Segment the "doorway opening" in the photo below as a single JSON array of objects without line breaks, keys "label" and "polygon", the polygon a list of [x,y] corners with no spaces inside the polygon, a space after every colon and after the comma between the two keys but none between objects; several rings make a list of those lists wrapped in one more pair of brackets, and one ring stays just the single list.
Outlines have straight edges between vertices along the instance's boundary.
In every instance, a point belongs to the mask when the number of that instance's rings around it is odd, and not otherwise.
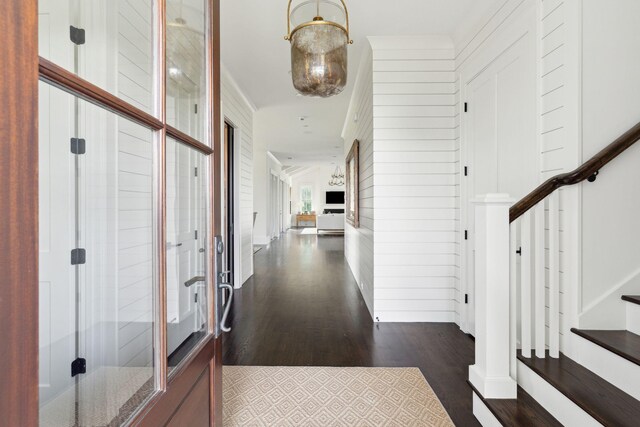
[{"label": "doorway opening", "polygon": [[224,156],[224,202],[225,206],[224,213],[224,239],[226,251],[225,260],[225,272],[227,272],[227,277],[228,283],[235,284],[235,215],[236,211],[235,206],[235,146],[234,142],[235,128],[227,121],[224,122],[224,138],[223,142]]}]

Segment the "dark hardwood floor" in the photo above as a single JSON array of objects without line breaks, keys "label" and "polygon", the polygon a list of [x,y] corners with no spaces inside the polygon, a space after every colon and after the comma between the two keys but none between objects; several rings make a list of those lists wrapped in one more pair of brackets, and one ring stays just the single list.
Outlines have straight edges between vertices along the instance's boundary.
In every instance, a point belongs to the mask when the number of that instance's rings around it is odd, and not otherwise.
[{"label": "dark hardwood floor", "polygon": [[340,236],[300,235],[298,230],[292,230],[266,248],[255,254],[254,276],[245,283],[242,289],[235,292],[235,300],[230,319],[232,331],[224,336],[224,363],[230,365],[295,366],[419,367],[457,426],[480,426],[472,413],[472,391],[467,383],[468,367],[474,361],[474,342],[454,324],[416,323],[374,323],[344,257],[344,238]]}]

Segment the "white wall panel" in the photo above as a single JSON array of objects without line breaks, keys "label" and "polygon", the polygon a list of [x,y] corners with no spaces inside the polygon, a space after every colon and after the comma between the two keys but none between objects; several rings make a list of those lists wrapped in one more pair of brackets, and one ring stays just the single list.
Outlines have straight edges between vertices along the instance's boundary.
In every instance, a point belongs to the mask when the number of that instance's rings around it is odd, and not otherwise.
[{"label": "white wall panel", "polygon": [[355,138],[360,141],[359,183],[360,187],[359,201],[360,205],[360,228],[355,228],[348,224],[345,225],[345,256],[361,291],[366,304],[373,318],[374,315],[374,228],[375,224],[374,217],[375,211],[373,197],[374,186],[373,127],[373,87],[372,50],[368,47],[366,53],[363,57],[343,132],[343,136],[345,143],[345,156],[349,151]]},{"label": "white wall panel", "polygon": [[[374,54],[373,69],[374,92],[373,103],[374,152],[373,157],[374,177],[375,245],[375,317],[382,321],[418,322],[423,321],[453,321],[455,317],[455,292],[457,223],[457,153],[455,107],[455,57],[451,41],[426,37],[415,37],[422,49],[407,49],[390,38],[372,38]],[[431,43],[437,44],[440,48],[429,49]]]}]

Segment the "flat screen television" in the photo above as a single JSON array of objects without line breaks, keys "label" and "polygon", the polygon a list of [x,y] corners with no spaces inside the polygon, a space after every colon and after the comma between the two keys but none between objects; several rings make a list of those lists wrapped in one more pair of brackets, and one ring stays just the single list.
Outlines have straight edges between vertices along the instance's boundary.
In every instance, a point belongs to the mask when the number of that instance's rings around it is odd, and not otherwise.
[{"label": "flat screen television", "polygon": [[326,194],[326,204],[329,205],[334,205],[339,204],[341,205],[345,203],[345,192],[343,191],[327,191]]}]

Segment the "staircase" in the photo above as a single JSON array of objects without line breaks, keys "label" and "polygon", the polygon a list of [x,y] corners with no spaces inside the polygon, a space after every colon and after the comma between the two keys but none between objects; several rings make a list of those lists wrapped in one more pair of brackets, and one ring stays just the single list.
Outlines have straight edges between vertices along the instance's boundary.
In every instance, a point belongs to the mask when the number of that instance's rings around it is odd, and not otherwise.
[{"label": "staircase", "polygon": [[575,171],[552,178],[514,205],[506,195],[489,195],[477,201],[475,215],[477,233],[475,282],[476,288],[476,364],[469,369],[469,383],[472,389],[474,414],[483,426],[640,426],[640,295],[622,295],[626,318],[626,330],[589,330],[572,328],[562,311],[567,305],[568,291],[560,289],[560,232],[561,212],[558,191],[560,187],[578,184],[586,180],[593,182],[602,168],[640,139],[640,123]]}]

